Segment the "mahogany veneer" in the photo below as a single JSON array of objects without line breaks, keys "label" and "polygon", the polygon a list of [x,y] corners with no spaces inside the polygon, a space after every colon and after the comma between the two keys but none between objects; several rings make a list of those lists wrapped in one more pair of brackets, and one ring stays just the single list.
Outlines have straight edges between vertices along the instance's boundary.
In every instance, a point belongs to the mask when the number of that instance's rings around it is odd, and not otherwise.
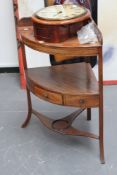
[{"label": "mahogany veneer", "polygon": [[[95,24],[95,31],[98,37],[99,42],[92,44],[87,44],[81,45],[78,40],[77,37],[71,38],[61,43],[51,43],[39,41],[35,39],[34,34],[33,27],[18,27],[21,34],[21,40],[26,77],[27,87],[28,111],[28,115],[25,121],[22,126],[23,127],[27,126],[31,118],[31,113],[35,114],[46,127],[56,132],[63,134],[88,137],[99,140],[100,153],[100,157],[101,163],[104,163],[104,154],[103,131],[103,68],[102,45],[102,37],[100,31]],[[98,83],[89,64],[87,63],[80,63],[67,65],[63,65],[51,67],[36,68],[28,69],[26,59],[25,53],[25,49],[24,44],[31,48],[38,51],[50,54],[55,55],[56,60],[59,61],[71,58],[71,56],[98,56],[98,77],[99,81]],[[73,113],[63,118],[58,120],[54,120],[47,117],[33,109],[32,104],[30,92],[39,97],[49,102],[65,106],[69,106],[80,107],[81,109],[76,111]],[[96,107],[99,109],[99,136],[89,132],[81,131],[77,129],[72,126],[73,121],[78,117],[83,110],[87,109],[87,119],[91,121],[91,108]]]},{"label": "mahogany veneer", "polygon": [[99,93],[98,84],[96,79],[92,71],[91,67],[89,63],[76,63],[78,64],[62,65],[50,67],[35,68],[27,69],[26,73],[28,81],[27,85],[28,85],[32,92],[41,98],[48,101],[53,103],[58,104],[69,106],[74,106],[83,108],[90,107],[97,107],[99,104]]}]

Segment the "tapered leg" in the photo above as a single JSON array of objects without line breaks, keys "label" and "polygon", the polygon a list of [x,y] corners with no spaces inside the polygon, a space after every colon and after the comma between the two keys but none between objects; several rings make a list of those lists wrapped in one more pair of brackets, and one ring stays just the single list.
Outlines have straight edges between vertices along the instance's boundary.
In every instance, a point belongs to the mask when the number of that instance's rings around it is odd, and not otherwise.
[{"label": "tapered leg", "polygon": [[32,108],[31,97],[29,89],[27,87],[26,92],[27,90],[27,95],[28,109],[28,113],[27,117],[25,121],[22,125],[21,127],[23,128],[27,127],[27,126],[30,121],[32,112]]},{"label": "tapered leg", "polygon": [[103,106],[100,105],[99,110],[99,139],[100,153],[100,159],[102,164],[106,163],[105,162],[104,155],[104,142],[103,138],[104,140],[103,133]]},{"label": "tapered leg", "polygon": [[100,155],[100,159],[102,164],[106,163],[105,162],[104,157],[104,141],[103,126],[103,58],[102,51],[102,47],[100,47],[99,52],[99,56],[98,60],[99,64],[98,65],[98,69],[99,85],[99,93],[100,91],[99,100],[99,139]]},{"label": "tapered leg", "polygon": [[91,108],[87,108],[87,120],[90,121],[91,119]]}]

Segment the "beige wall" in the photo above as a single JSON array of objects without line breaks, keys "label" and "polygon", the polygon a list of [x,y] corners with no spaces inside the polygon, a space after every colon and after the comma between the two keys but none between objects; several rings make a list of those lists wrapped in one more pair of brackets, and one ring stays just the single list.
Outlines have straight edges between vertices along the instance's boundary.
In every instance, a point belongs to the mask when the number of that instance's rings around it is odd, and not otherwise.
[{"label": "beige wall", "polygon": [[101,30],[103,34],[104,38],[104,43],[111,44],[116,44],[117,46],[117,0],[98,0],[99,2],[98,15],[99,23],[99,27]]}]

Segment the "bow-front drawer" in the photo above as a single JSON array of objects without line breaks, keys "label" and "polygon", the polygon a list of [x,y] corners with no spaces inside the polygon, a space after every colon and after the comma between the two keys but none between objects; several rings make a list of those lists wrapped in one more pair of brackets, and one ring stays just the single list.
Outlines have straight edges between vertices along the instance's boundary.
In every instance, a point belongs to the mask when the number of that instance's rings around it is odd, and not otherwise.
[{"label": "bow-front drawer", "polygon": [[62,104],[62,95],[52,92],[45,90],[39,87],[35,86],[33,89],[34,94],[37,96],[38,96],[43,99],[50,102],[57,104]]},{"label": "bow-front drawer", "polygon": [[88,96],[84,96],[78,95],[80,96],[75,96],[65,95],[64,98],[64,105],[73,106],[84,108],[92,107],[96,107],[99,106],[99,95],[91,95],[93,96],[89,95],[91,96],[86,95]]}]

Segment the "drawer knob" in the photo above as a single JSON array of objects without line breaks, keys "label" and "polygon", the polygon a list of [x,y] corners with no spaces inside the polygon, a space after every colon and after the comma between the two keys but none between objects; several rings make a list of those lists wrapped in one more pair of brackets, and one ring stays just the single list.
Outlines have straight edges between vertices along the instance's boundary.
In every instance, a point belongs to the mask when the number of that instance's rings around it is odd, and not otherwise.
[{"label": "drawer knob", "polygon": [[79,100],[80,104],[84,104],[85,102],[85,100],[83,99],[81,99]]},{"label": "drawer knob", "polygon": [[44,95],[44,97],[48,98],[48,94],[46,92],[42,95]]}]

